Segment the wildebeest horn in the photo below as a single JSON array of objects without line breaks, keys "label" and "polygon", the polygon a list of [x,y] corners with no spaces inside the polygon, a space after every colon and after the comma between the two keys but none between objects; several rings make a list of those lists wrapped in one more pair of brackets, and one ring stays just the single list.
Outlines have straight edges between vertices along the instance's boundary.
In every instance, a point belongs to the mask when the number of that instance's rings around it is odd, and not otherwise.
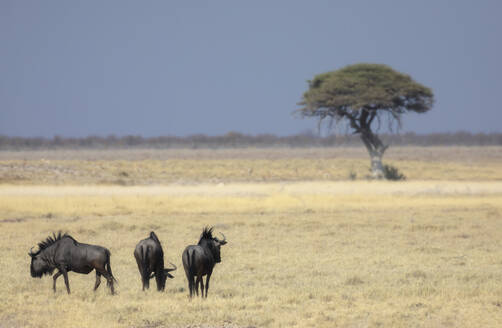
[{"label": "wildebeest horn", "polygon": [[166,269],[167,271],[168,272],[177,270],[177,266],[170,262],[169,263],[174,267],[172,268]]},{"label": "wildebeest horn", "polygon": [[223,240],[220,241],[220,243],[224,244],[228,243],[226,241],[226,239],[225,235],[221,232],[219,233],[223,236]]},{"label": "wildebeest horn", "polygon": [[34,255],[33,251],[32,251],[34,247],[31,247],[31,248],[28,254],[29,256],[33,257]]}]

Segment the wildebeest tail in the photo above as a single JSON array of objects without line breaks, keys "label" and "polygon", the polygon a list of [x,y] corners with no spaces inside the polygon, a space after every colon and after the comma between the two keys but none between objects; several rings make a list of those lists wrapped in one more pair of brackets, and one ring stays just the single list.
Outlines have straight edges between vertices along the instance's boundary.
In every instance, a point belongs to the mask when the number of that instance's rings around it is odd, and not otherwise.
[{"label": "wildebeest tail", "polygon": [[190,250],[188,249],[186,253],[187,255],[187,266],[189,272],[190,270],[190,261],[191,263],[190,258]]},{"label": "wildebeest tail", "polygon": [[148,259],[149,259],[148,255],[149,251],[149,247],[147,247],[141,246],[141,254],[142,264],[141,262],[142,270],[142,278],[144,283],[147,283],[150,278],[149,276],[148,278],[148,270],[149,264]]},{"label": "wildebeest tail", "polygon": [[105,265],[106,265],[106,270],[111,277],[114,282],[118,283],[118,282],[113,275],[110,262],[111,253],[110,252],[107,248],[106,251],[106,255],[107,257]]},{"label": "wildebeest tail", "polygon": [[188,269],[191,274],[193,269],[194,252],[196,252],[192,249],[189,249],[187,252],[187,259]]}]

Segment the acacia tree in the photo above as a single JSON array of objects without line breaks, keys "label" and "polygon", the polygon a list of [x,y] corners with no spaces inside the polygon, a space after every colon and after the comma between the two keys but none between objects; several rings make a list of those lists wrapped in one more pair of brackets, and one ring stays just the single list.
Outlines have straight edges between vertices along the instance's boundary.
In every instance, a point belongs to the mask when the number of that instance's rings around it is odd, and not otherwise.
[{"label": "acacia tree", "polygon": [[329,119],[329,126],[345,122],[354,134],[359,134],[370,155],[372,174],[375,179],[384,177],[383,171],[382,158],[388,145],[384,145],[377,134],[382,122],[387,122],[391,131],[401,126],[401,115],[407,112],[423,113],[431,109],[434,99],[432,90],[416,82],[409,76],[396,71],[386,65],[359,63],[361,64],[350,65],[338,70],[316,75],[313,80],[308,81],[310,87],[303,95],[302,101],[298,104],[304,106],[298,110],[303,117],[313,117],[318,118],[320,126],[324,119]]}]

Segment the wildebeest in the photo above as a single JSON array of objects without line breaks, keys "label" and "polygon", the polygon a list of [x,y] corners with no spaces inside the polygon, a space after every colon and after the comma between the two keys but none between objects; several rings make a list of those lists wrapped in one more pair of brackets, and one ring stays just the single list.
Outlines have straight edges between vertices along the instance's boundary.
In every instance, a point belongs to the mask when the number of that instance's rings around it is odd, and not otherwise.
[{"label": "wildebeest", "polygon": [[[204,289],[203,276],[207,274],[205,290],[205,296],[207,299],[210,278],[215,264],[221,262],[220,249],[221,246],[227,243],[225,236],[222,234],[224,240],[220,240],[212,235],[213,228],[204,227],[198,245],[191,245],[186,247],[182,255],[182,261],[188,282],[189,294],[191,298],[195,292],[198,297],[198,287],[200,284],[201,297],[204,297]],[[198,279],[194,282],[195,276]]]},{"label": "wildebeest", "polygon": [[148,289],[150,279],[155,276],[157,285],[157,291],[163,291],[165,287],[166,277],[174,278],[169,272],[178,269],[175,265],[171,263],[173,268],[164,269],[164,253],[160,242],[156,234],[152,231],[149,237],[140,241],[135,247],[134,254],[142,280],[143,290]]},{"label": "wildebeest", "polygon": [[52,275],[55,269],[59,270],[53,277],[53,289],[56,293],[56,281],[59,276],[63,275],[68,295],[70,291],[68,279],[68,272],[72,271],[78,273],[87,274],[96,269],[96,279],[94,291],[99,287],[101,280],[101,274],[105,277],[113,295],[114,293],[114,282],[116,282],[111,270],[110,261],[110,251],[102,246],[92,245],[77,242],[74,238],[67,234],[62,234],[60,231],[57,235],[54,233],[45,240],[38,243],[39,250],[34,253],[32,248],[28,254],[31,258],[31,276],[40,278],[44,275]]}]

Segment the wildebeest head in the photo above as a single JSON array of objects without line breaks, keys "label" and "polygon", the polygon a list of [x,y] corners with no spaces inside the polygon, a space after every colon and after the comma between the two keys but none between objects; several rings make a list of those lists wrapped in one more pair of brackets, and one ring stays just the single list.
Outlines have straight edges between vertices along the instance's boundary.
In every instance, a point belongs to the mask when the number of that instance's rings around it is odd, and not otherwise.
[{"label": "wildebeest head", "polygon": [[221,232],[219,233],[223,235],[223,239],[221,240],[216,237],[212,237],[212,232],[213,228],[211,228],[205,227],[202,233],[198,244],[203,247],[207,247],[211,252],[214,258],[216,263],[220,263],[221,261],[221,254],[220,250],[221,246],[226,244],[227,242],[225,236]]},{"label": "wildebeest head", "polygon": [[[172,264],[174,263],[169,263],[174,267],[170,268],[165,268],[161,271],[161,275],[158,280],[157,280],[159,284],[158,289],[160,290],[164,290],[166,283],[166,279],[169,278],[171,279],[175,277],[168,272],[174,271],[177,269],[176,265]],[[149,278],[153,278],[155,275],[154,271]]]},{"label": "wildebeest head", "polygon": [[30,268],[31,276],[35,278],[36,277],[41,278],[44,274],[49,275],[53,274],[54,268],[50,266],[46,260],[45,260],[40,252],[34,253],[33,253],[31,249],[28,254],[31,258],[31,263]]},{"label": "wildebeest head", "polygon": [[44,240],[38,243],[39,250],[37,252],[33,252],[33,246],[28,254],[31,258],[31,264],[30,266],[31,276],[40,278],[44,275],[52,275],[55,267],[47,261],[47,256],[49,256],[51,252],[49,249],[55,243],[68,235],[59,231],[57,234],[53,232],[53,235],[48,237]]}]

